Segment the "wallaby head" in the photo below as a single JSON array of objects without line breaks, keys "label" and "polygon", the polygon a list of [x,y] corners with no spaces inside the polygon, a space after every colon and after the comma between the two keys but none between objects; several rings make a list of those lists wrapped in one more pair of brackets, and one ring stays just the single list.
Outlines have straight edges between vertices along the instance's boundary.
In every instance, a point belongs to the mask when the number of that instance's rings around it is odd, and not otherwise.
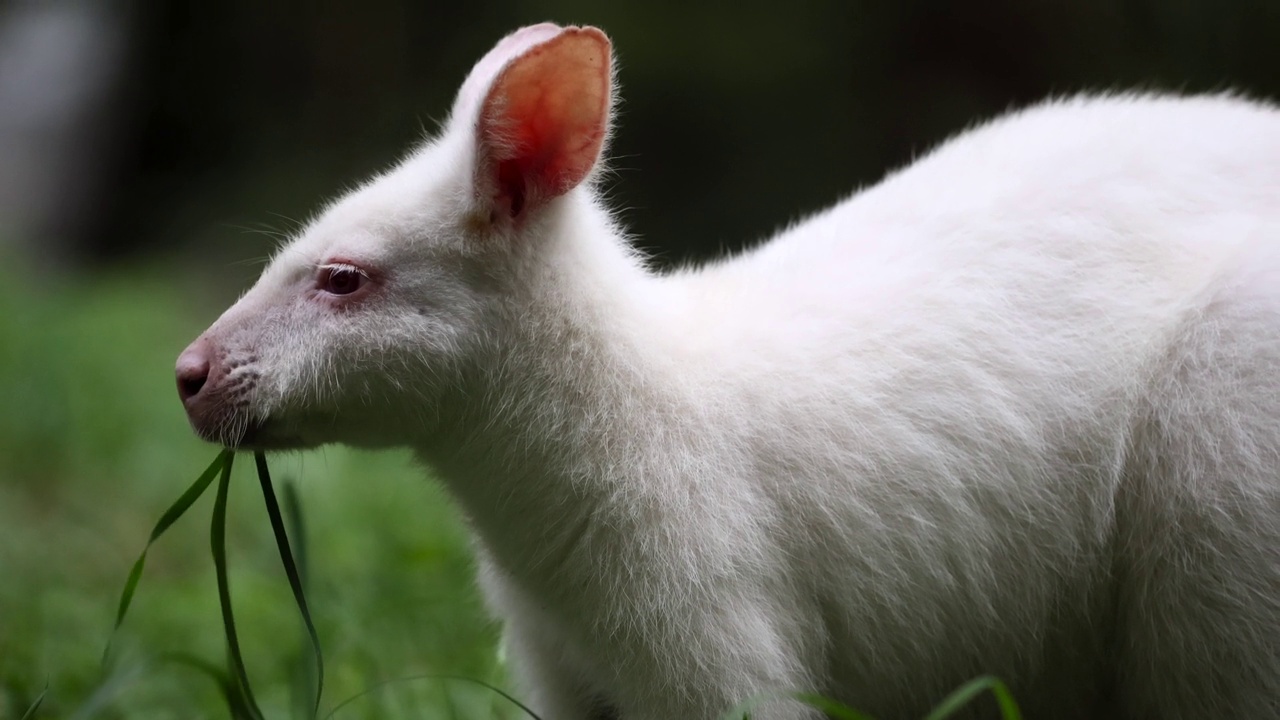
[{"label": "wallaby head", "polygon": [[502,40],[475,67],[459,93],[445,129],[395,167],[336,201],[273,259],[255,286],[180,355],[177,365],[178,390],[193,425],[200,437],[229,446],[272,448],[307,447],[333,442],[370,446],[401,444],[432,430],[445,395],[464,387],[463,379],[512,313],[512,299],[527,293],[533,254],[565,233],[605,228],[565,217],[573,205],[593,207],[589,188],[609,131],[612,71],[609,39],[598,29],[542,24],[521,29]]}]

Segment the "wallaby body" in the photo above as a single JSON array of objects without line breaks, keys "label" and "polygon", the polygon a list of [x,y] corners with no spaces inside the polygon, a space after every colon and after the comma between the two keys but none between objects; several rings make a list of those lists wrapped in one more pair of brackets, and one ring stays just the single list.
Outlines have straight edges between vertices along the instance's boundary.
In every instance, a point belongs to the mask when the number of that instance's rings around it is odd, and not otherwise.
[{"label": "wallaby body", "polygon": [[[950,689],[981,673],[1007,679],[1030,718],[1280,718],[1280,111],[1231,98],[1112,97],[1055,102],[973,129],[906,169],[744,254],[703,267],[656,275],[629,249],[590,184],[609,127],[609,44],[597,30],[541,25],[510,35],[472,71],[443,136],[333,206],[275,259],[258,284],[179,358],[179,385],[197,431],[224,444],[273,448],[338,443],[412,446],[459,500],[474,530],[485,594],[506,625],[507,648],[530,705],[549,720],[713,718],[745,698],[770,690],[816,691],[883,718],[917,718]],[[773,702],[757,718],[817,717],[800,704]]]}]

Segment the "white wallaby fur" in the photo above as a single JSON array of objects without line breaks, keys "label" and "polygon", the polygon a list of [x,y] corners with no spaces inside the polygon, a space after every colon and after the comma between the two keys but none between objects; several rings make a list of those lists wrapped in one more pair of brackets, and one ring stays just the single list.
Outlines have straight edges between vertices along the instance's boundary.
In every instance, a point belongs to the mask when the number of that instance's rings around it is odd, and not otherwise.
[{"label": "white wallaby fur", "polygon": [[[593,187],[610,120],[611,48],[599,30],[538,25],[507,37],[473,70],[441,135],[332,205],[273,260],[258,283],[179,358],[179,383],[195,428],[207,439],[244,447],[411,446],[459,500],[474,531],[484,593],[505,624],[507,650],[527,702],[547,720],[713,719],[737,702],[769,690],[812,690],[883,718],[917,718],[949,691],[980,673],[1005,678],[1031,718],[1280,718],[1280,111],[1235,97],[1104,96],[1053,101],[970,130],[889,178],[788,229],[755,250],[697,268],[655,274],[631,248]],[[802,704],[777,700],[758,709],[759,718],[819,718]]]}]

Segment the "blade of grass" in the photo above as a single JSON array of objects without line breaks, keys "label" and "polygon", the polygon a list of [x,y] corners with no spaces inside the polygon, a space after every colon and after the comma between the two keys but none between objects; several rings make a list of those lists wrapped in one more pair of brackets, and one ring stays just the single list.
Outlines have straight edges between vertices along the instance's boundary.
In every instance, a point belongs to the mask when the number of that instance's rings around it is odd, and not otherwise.
[{"label": "blade of grass", "polygon": [[283,485],[284,489],[284,512],[288,530],[291,537],[295,538],[295,543],[292,549],[300,578],[304,589],[308,587],[309,563],[309,558],[306,528],[300,500],[295,483],[287,480]]},{"label": "blade of grass", "polygon": [[23,715],[20,720],[31,720],[42,704],[48,692],[49,688],[47,680],[43,688]]},{"label": "blade of grass", "polygon": [[101,683],[95,688],[88,698],[71,713],[68,720],[88,720],[101,716],[113,700],[140,680],[149,666],[145,664],[134,664],[122,669],[116,669]]},{"label": "blade of grass", "polygon": [[126,616],[144,567],[148,551],[154,542],[178,519],[182,516],[207,489],[218,472],[230,464],[231,450],[223,450],[198,478],[163,514],[152,531],[147,544],[130,571],[120,598],[115,621],[102,656],[101,664],[105,667],[108,661],[112,643]]},{"label": "blade of grass", "polygon": [[245,702],[242,694],[238,691],[235,683],[227,671],[212,663],[195,656],[184,653],[167,653],[159,657],[162,662],[168,662],[186,666],[206,676],[216,684],[226,703],[231,716],[235,720],[242,720],[254,717]]},{"label": "blade of grass", "polygon": [[761,704],[770,700],[790,699],[803,703],[821,711],[829,717],[839,720],[874,720],[871,716],[861,713],[838,702],[817,694],[791,691],[763,692],[744,701],[720,716],[721,720],[749,720],[752,711]]},{"label": "blade of grass", "polygon": [[855,710],[847,706],[823,696],[810,693],[791,693],[790,697],[821,711],[829,717],[839,720],[873,720],[870,716]]},{"label": "blade of grass", "polygon": [[263,495],[281,559],[288,580],[311,642],[317,676],[314,702],[312,709],[312,719],[318,716],[324,677],[323,660],[321,648],[316,630],[307,604],[300,574],[294,560],[278,502],[274,492],[264,453],[255,451],[254,456]]},{"label": "blade of grass", "polygon": [[952,715],[985,690],[991,690],[1000,708],[1003,720],[1021,720],[1020,711],[1011,693],[1003,682],[993,676],[983,676],[970,681],[953,692],[945,698],[924,720],[942,720]]},{"label": "blade of grass", "polygon": [[[298,577],[301,581],[303,592],[310,586],[310,554],[307,550],[307,528],[302,513],[302,502],[298,496],[297,483],[284,479],[284,523],[289,537],[293,538],[292,550],[294,563],[298,569]],[[313,660],[302,661],[301,657],[292,664],[293,670],[289,690],[294,718],[316,720],[316,707],[310,707],[312,696],[321,697],[319,665]]]},{"label": "blade of grass", "polygon": [[215,499],[210,535],[211,549],[215,565],[219,597],[226,639],[227,661],[234,686],[254,720],[262,720],[262,713],[253,695],[241,654],[233,616],[227,569],[225,542],[226,520],[226,507],[233,456],[229,455],[223,466]]},{"label": "blade of grass", "polygon": [[[283,483],[283,508],[288,536],[293,538],[292,550],[302,587],[305,592],[309,587],[309,565],[308,538],[300,500],[295,482],[287,480]],[[314,659],[309,659],[292,663],[292,670],[290,685],[291,708],[295,718],[308,718],[315,720],[315,708],[310,706],[310,698],[319,695],[317,665]]]},{"label": "blade of grass", "polygon": [[389,679],[377,683],[337,704],[323,719],[330,720],[341,710],[350,704],[389,685],[396,683],[423,680],[458,681],[474,684],[492,691],[518,708],[534,720],[543,720],[539,715],[507,692],[485,681],[463,676],[430,673]]}]

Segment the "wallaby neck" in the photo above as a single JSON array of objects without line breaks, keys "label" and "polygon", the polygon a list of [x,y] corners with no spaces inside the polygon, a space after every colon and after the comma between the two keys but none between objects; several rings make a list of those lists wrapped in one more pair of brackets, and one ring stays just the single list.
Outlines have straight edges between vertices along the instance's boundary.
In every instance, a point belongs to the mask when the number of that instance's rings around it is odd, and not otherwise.
[{"label": "wallaby neck", "polygon": [[682,439],[697,435],[680,429],[696,414],[697,403],[678,374],[670,352],[673,304],[664,294],[664,283],[646,270],[612,229],[602,212],[585,203],[563,219],[563,230],[548,232],[525,297],[513,303],[486,367],[477,370],[457,403],[459,413],[439,439],[419,451],[460,502],[493,559],[510,573],[541,583],[561,570],[570,555],[592,545],[607,524],[613,533],[633,521],[613,514],[634,514],[636,494],[653,495],[658,506],[676,478],[668,468],[676,467]]}]

